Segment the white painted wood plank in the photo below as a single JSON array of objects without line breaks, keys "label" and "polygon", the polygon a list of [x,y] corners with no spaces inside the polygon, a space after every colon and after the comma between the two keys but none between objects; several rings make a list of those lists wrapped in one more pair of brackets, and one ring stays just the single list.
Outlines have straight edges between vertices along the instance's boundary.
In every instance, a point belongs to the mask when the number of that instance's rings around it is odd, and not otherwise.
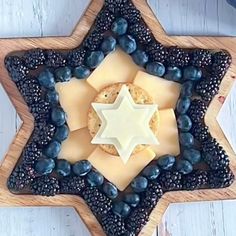
[{"label": "white painted wood plank", "polygon": [[60,4],[58,4],[58,1],[54,0],[55,1],[49,0],[43,0],[42,3],[42,9],[41,13],[42,25],[43,36],[48,36],[55,35],[60,36],[65,35],[69,35],[73,32],[72,31],[78,22],[80,18],[83,14],[87,7],[90,2],[90,0],[77,1],[73,0],[65,1],[60,1]]},{"label": "white painted wood plank", "polygon": [[231,6],[224,0],[174,0],[148,0],[150,5],[168,34],[173,35],[236,35],[236,29],[233,22],[236,22],[236,9]]},{"label": "white painted wood plank", "polygon": [[16,1],[8,0],[0,0],[0,37],[4,38],[9,37],[24,37],[57,36],[70,35],[76,24],[89,4],[90,0],[76,1],[78,0],[68,0],[70,1],[62,0],[59,1],[55,0],[14,0]]},{"label": "white painted wood plank", "polygon": [[236,201],[222,201],[222,206],[223,220],[222,224],[225,235],[226,236],[235,236],[236,234],[235,220],[236,218]]},{"label": "white painted wood plank", "polygon": [[[36,35],[40,36],[41,35],[40,28],[40,23],[37,18],[37,14],[39,7],[40,0],[33,1],[29,0],[18,0],[14,1],[8,0],[1,0],[0,3],[0,21],[1,37],[15,37],[16,35],[20,36],[27,35],[31,36]],[[35,9],[35,11],[32,10]]]},{"label": "white painted wood plank", "polygon": [[236,153],[236,120],[235,116],[236,110],[236,82],[235,82],[232,88],[230,93],[227,97],[217,117],[217,120],[219,124],[227,139],[235,153]]},{"label": "white painted wood plank", "polygon": [[21,126],[23,122],[22,121],[17,113],[15,113],[15,118],[16,116],[15,120],[16,118],[15,123],[15,132],[17,133]]},{"label": "white painted wood plank", "polygon": [[0,208],[0,235],[3,236],[67,236],[89,236],[91,235],[79,216],[73,208],[57,207],[52,208],[50,207],[28,207],[24,208]]},{"label": "white painted wood plank", "polygon": [[159,228],[159,236],[190,236],[188,235],[195,236],[231,236],[226,234],[225,235],[223,221],[222,205],[221,201],[215,201],[213,202],[189,203],[171,204],[167,210],[164,216],[161,224]]},{"label": "white painted wood plank", "polygon": [[0,164],[7,151],[9,146],[13,139],[16,133],[16,113],[15,109],[6,93],[3,88],[1,84],[0,85],[0,102],[1,100],[0,109]]}]

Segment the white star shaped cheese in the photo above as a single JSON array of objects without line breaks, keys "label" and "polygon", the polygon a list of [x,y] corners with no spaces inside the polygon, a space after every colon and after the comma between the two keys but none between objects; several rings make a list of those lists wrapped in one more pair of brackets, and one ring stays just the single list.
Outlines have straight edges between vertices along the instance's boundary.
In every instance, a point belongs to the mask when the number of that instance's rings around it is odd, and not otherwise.
[{"label": "white star shaped cheese", "polygon": [[94,144],[110,144],[114,145],[119,155],[124,163],[127,163],[135,147],[140,144],[159,144],[157,138],[154,134],[150,127],[149,123],[152,117],[157,110],[157,105],[149,104],[136,104],[133,99],[126,85],[123,85],[114,103],[112,104],[92,103],[92,106],[101,120],[102,122],[101,126],[97,133],[94,137],[91,142]]}]

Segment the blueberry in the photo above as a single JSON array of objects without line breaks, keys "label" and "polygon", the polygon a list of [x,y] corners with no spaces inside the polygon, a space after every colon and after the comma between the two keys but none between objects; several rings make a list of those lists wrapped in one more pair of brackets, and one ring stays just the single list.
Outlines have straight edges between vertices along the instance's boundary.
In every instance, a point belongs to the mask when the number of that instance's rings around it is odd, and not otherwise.
[{"label": "blueberry", "polygon": [[54,135],[54,139],[60,142],[61,142],[67,139],[69,134],[69,129],[67,125],[63,125],[58,127],[57,127],[56,131]]},{"label": "blueberry", "polygon": [[55,86],[55,80],[53,74],[47,69],[43,71],[39,74],[38,80],[41,86],[42,86],[48,89],[53,89]]},{"label": "blueberry", "polygon": [[101,51],[92,51],[88,56],[86,60],[87,66],[91,68],[92,69],[94,69],[103,61],[104,57],[104,53]]},{"label": "blueberry", "polygon": [[187,133],[183,133],[181,132],[179,136],[180,140],[179,140],[181,145],[186,146],[188,147],[193,145],[194,143],[194,138],[192,134],[188,132]]},{"label": "blueberry", "polygon": [[147,63],[149,58],[148,57],[148,56],[145,51],[139,50],[139,49],[135,51],[132,55],[133,61],[138,65],[143,67]]},{"label": "blueberry", "polygon": [[89,76],[91,72],[89,68],[83,65],[80,66],[76,67],[75,67],[73,71],[73,75],[77,78],[79,79],[83,79]]},{"label": "blueberry", "polygon": [[184,69],[184,73],[183,76],[185,80],[189,80],[196,81],[200,80],[202,76],[202,72],[201,69],[193,66],[190,66]]},{"label": "blueberry", "polygon": [[165,74],[165,67],[162,63],[156,62],[150,62],[152,63],[148,63],[146,66],[146,70],[149,74],[161,77]]},{"label": "blueberry", "polygon": [[182,84],[181,92],[181,96],[184,97],[191,97],[193,92],[193,87],[194,89],[193,83],[192,81],[188,81]]},{"label": "blueberry", "polygon": [[58,104],[59,100],[59,95],[56,90],[48,90],[46,94],[46,98],[47,102],[48,102],[53,105],[54,105]]},{"label": "blueberry", "polygon": [[182,73],[181,69],[180,69],[177,67],[168,67],[167,70],[167,72],[164,77],[166,79],[172,81],[180,82],[182,78]]},{"label": "blueberry", "polygon": [[138,194],[134,193],[127,193],[124,197],[124,199],[122,199],[132,207],[136,207],[139,203],[140,202],[140,198]]},{"label": "blueberry", "polygon": [[159,168],[155,165],[151,165],[147,166],[143,171],[142,174],[148,179],[153,180],[155,179],[159,176],[160,172]]},{"label": "blueberry", "polygon": [[123,18],[119,18],[113,23],[111,28],[114,33],[118,35],[124,35],[127,31],[128,27],[128,23],[126,19]]},{"label": "blueberry", "polygon": [[129,214],[131,209],[129,205],[127,203],[120,201],[122,202],[115,202],[113,205],[112,210],[114,213],[115,214],[123,218],[126,218]]},{"label": "blueberry", "polygon": [[72,73],[70,68],[66,66],[64,67],[62,67],[55,70],[55,75],[58,82],[66,82],[70,81],[71,77],[72,77]]},{"label": "blueberry", "polygon": [[57,160],[56,170],[58,174],[64,177],[65,176],[66,176],[70,175],[71,171],[71,167],[70,163],[66,160],[60,159],[61,160]]},{"label": "blueberry", "polygon": [[107,54],[114,51],[116,48],[116,39],[114,37],[110,36],[106,38],[105,38],[101,46],[101,48],[105,55],[106,54]]},{"label": "blueberry", "polygon": [[191,163],[189,161],[185,160],[180,160],[177,162],[176,169],[183,174],[188,174],[192,172],[193,171],[193,167]]},{"label": "blueberry", "polygon": [[57,157],[61,150],[61,145],[60,143],[56,141],[52,141],[47,147],[45,150],[45,155],[50,158],[57,158]]},{"label": "blueberry", "polygon": [[201,155],[200,151],[199,151],[195,149],[191,148],[192,149],[185,149],[183,152],[183,158],[187,160],[193,165],[199,163],[201,159]]},{"label": "blueberry", "polygon": [[192,122],[189,116],[185,115],[180,115],[177,120],[178,127],[181,131],[186,132],[187,132],[191,129],[192,125]]},{"label": "blueberry", "polygon": [[55,167],[55,163],[53,159],[49,158],[44,158],[46,159],[42,159],[37,162],[35,166],[35,169],[38,174],[43,175],[50,174],[53,170]]},{"label": "blueberry", "polygon": [[116,187],[111,183],[107,182],[106,181],[103,185],[103,190],[104,192],[109,198],[114,199],[118,196],[118,191]]},{"label": "blueberry", "polygon": [[100,186],[102,185],[104,181],[104,178],[98,171],[92,170],[87,174],[87,179],[88,183],[92,186]]},{"label": "blueberry", "polygon": [[157,162],[158,166],[165,170],[171,170],[174,165],[176,160],[175,156],[174,156],[167,154],[165,155],[164,155],[158,158]]},{"label": "blueberry", "polygon": [[66,120],[66,115],[62,108],[58,107],[54,107],[52,110],[51,115],[51,119],[53,123],[57,126],[63,126],[61,125],[65,124]]},{"label": "blueberry", "polygon": [[73,171],[75,175],[80,176],[84,176],[90,172],[92,168],[92,166],[90,162],[86,160],[84,160],[76,162],[73,166]]},{"label": "blueberry", "polygon": [[145,189],[146,189],[148,185],[148,181],[147,178],[146,178],[142,176],[138,176],[140,177],[136,177],[132,182],[131,185],[134,191],[138,193],[141,192],[145,191]]},{"label": "blueberry", "polygon": [[180,98],[177,103],[176,108],[177,112],[180,114],[185,114],[188,110],[191,104],[191,102],[190,98],[186,97],[182,97],[184,98]]},{"label": "blueberry", "polygon": [[121,36],[119,39],[119,42],[120,46],[126,53],[131,54],[137,49],[137,45],[135,39],[130,35],[123,35],[125,36]]}]

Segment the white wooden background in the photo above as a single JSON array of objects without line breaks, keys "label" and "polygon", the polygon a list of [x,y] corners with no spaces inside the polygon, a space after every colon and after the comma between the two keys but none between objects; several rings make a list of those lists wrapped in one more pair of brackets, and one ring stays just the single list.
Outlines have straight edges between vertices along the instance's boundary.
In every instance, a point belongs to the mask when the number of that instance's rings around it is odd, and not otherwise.
[{"label": "white wooden background", "polygon": [[[60,35],[69,35],[78,20],[86,8],[89,0],[0,0],[0,37],[16,37],[37,36]],[[236,9],[226,4],[226,0],[149,0],[149,2],[164,27],[169,34],[200,34],[223,35],[236,35],[236,30],[234,22],[236,22]],[[179,204],[172,204],[167,211],[159,230],[159,236],[235,236],[236,201],[217,201],[213,202]],[[89,234],[86,228],[80,219],[76,214],[73,208],[0,208],[0,236],[88,236]],[[14,109],[11,105],[6,95],[0,86],[0,157],[3,157],[10,143],[20,124],[20,122]],[[235,105],[235,96],[229,100]]]}]

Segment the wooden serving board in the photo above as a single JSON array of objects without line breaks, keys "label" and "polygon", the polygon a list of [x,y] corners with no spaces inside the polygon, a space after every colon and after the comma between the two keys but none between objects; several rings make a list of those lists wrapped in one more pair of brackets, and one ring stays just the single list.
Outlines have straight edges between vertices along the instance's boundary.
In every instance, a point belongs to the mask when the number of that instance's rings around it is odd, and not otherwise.
[{"label": "wooden serving board", "polygon": [[[101,227],[83,200],[79,196],[59,195],[50,198],[38,196],[26,195],[14,195],[9,192],[6,186],[6,182],[8,177],[11,173],[33,129],[33,118],[29,112],[27,107],[16,87],[9,77],[4,65],[4,59],[7,54],[13,51],[20,51],[38,47],[50,49],[68,49],[76,47],[80,44],[90,28],[98,12],[100,11],[103,4],[103,0],[93,0],[71,36],[67,37],[34,38],[18,39],[4,39],[0,40],[0,81],[8,94],[23,122],[23,124],[10,147],[8,152],[0,168],[0,206],[73,206],[80,215],[89,229],[92,235],[96,235],[103,236],[104,234]],[[216,120],[216,117],[222,105],[217,97],[227,95],[233,83],[236,73],[236,38],[228,37],[198,37],[180,36],[171,37],[166,35],[160,24],[144,0],[134,0],[134,4],[141,10],[143,18],[154,34],[157,40],[166,46],[177,45],[181,47],[192,48],[221,49],[225,49],[229,51],[233,58],[233,62],[221,85],[219,93],[212,102],[206,115],[206,122],[209,126],[212,134],[222,145],[230,156],[232,169],[236,176],[236,157],[219,126]],[[167,193],[161,199],[151,215],[148,223],[143,229],[140,235],[148,236],[152,235],[154,229],[159,222],[163,214],[170,203],[177,202],[184,202],[209,200],[236,199],[236,182],[230,188],[219,190],[204,190],[189,192],[183,191]]]}]

